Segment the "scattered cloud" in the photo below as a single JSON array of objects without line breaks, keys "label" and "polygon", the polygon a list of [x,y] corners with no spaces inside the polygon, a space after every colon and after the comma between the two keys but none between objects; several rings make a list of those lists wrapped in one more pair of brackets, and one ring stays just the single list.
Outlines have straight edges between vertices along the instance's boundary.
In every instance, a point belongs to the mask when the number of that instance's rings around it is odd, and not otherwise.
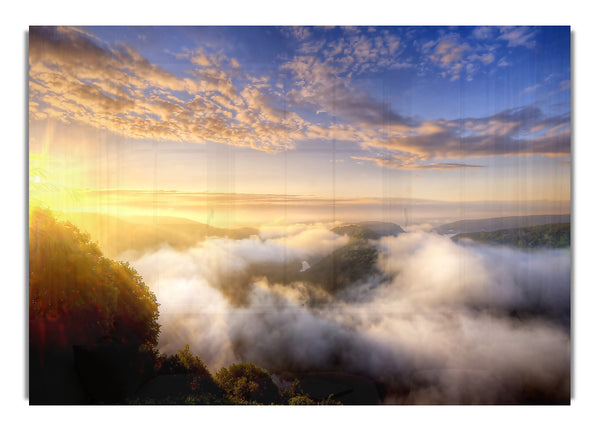
[{"label": "scattered cloud", "polygon": [[[491,66],[497,57],[496,52],[504,43],[509,48],[521,46],[532,49],[536,44],[536,30],[528,27],[477,27],[467,36],[456,33],[447,33],[442,35],[437,39],[427,41],[421,45],[422,52],[430,62],[440,68],[442,76],[454,81],[463,77],[468,81],[473,80],[476,74],[486,66]],[[497,67],[506,67],[510,65],[505,55],[497,61]]]},{"label": "scattered cloud", "polygon": [[500,112],[492,116],[480,118],[467,118],[455,120],[440,120],[422,123],[418,126],[390,135],[386,138],[377,138],[362,143],[363,147],[385,149],[396,153],[386,157],[361,157],[358,159],[376,162],[379,166],[399,169],[436,169],[473,168],[482,166],[457,163],[440,162],[440,159],[456,159],[476,157],[506,156],[539,154],[551,157],[570,155],[570,114],[547,117],[538,106],[531,105]]},{"label": "scattered cloud", "polygon": [[131,47],[121,44],[109,48],[83,32],[69,28],[44,28],[32,27],[30,31],[29,58],[30,70],[30,113],[33,118],[53,117],[65,122],[78,121],[130,137],[197,142],[213,141],[270,152],[293,146],[294,140],[301,137],[306,124],[297,114],[275,109],[260,88],[249,82],[241,88],[233,84],[231,74],[223,64],[232,69],[240,65],[236,60],[198,50],[184,53],[195,67],[188,76],[180,77],[149,62]]},{"label": "scattered cloud", "polygon": [[304,40],[310,37],[312,32],[309,27],[297,26],[287,26],[281,28],[281,32],[288,38],[294,38],[298,40]]},{"label": "scattered cloud", "polygon": [[[388,99],[379,96],[371,81],[360,76],[385,70],[417,67],[417,62],[404,54],[409,50],[403,38],[384,29],[373,32],[366,28],[340,28],[335,38],[323,36],[332,32],[323,29],[286,27],[282,31],[295,41],[297,48],[292,57],[284,57],[276,77],[247,74],[237,59],[205,48],[185,49],[173,55],[189,68],[178,75],[149,61],[133,48],[124,44],[109,45],[84,30],[69,27],[51,28],[32,27],[30,33],[29,107],[31,119],[56,119],[66,123],[79,122],[132,138],[194,142],[214,142],[272,152],[290,149],[307,140],[335,140],[357,143],[365,152],[356,159],[392,169],[449,169],[482,167],[451,160],[458,158],[539,154],[553,156],[570,154],[570,114],[549,117],[537,106],[509,109],[487,117],[456,119],[420,119],[400,113]],[[528,47],[535,41],[535,30],[526,27],[494,28],[475,28],[468,38],[455,33],[443,34],[437,39],[416,43],[429,67],[433,65],[452,81],[464,77],[467,81],[494,64],[507,67],[506,55],[497,60],[497,48],[489,42]],[[569,90],[570,80],[562,80],[555,92]],[[541,84],[523,90],[522,95],[538,91]],[[373,154],[373,148],[389,151],[388,155]]]},{"label": "scattered cloud", "polygon": [[490,27],[478,27],[473,30],[472,35],[474,38],[479,39],[488,39],[492,37],[494,33],[495,29],[496,28]]},{"label": "scattered cloud", "polygon": [[495,52],[496,48],[493,44],[485,43],[482,39],[487,39],[492,30],[486,27],[486,28],[475,29],[473,33],[475,40],[463,37],[456,33],[446,34],[435,40],[431,40],[421,45],[421,49],[426,58],[434,65],[441,69],[441,76],[454,81],[464,77],[467,81],[471,81],[482,68],[489,66],[493,63],[496,57]]},{"label": "scattered cloud", "polygon": [[451,81],[458,80],[467,64],[466,56],[473,48],[467,43],[461,41],[459,35],[447,35],[436,41],[430,41],[423,46],[424,51],[432,62],[442,68],[442,77],[450,77]]},{"label": "scattered cloud", "polygon": [[346,69],[340,69],[338,65],[310,56],[301,56],[283,65],[282,69],[290,72],[294,80],[294,86],[288,93],[289,100],[294,104],[300,106],[310,106],[318,113],[326,113],[331,116],[340,117],[344,120],[362,125],[379,125],[392,123],[405,124],[410,124],[411,120],[396,113],[388,103],[375,98],[365,91],[359,88],[343,73],[348,73]]},{"label": "scattered cloud", "polygon": [[508,42],[508,47],[512,47],[523,46],[530,49],[536,47],[536,41],[534,40],[535,34],[535,30],[528,27],[505,27],[500,29],[500,34],[498,37],[498,39]]},{"label": "scattered cloud", "polygon": [[510,65],[510,64],[506,59],[506,57],[502,57],[498,62],[498,66],[501,67],[506,67]]},{"label": "scattered cloud", "polygon": [[410,119],[400,115],[391,108],[390,104],[372,96],[368,90],[359,86],[353,78],[363,73],[394,67],[408,67],[406,61],[399,60],[404,47],[399,38],[385,30],[377,37],[368,37],[365,31],[353,28],[344,28],[342,37],[327,42],[323,39],[315,41],[307,41],[300,45],[298,55],[283,64],[280,68],[291,75],[293,86],[287,95],[292,104],[300,106],[310,106],[318,113],[324,113],[364,125],[377,125],[393,123],[406,124],[410,123]]},{"label": "scattered cloud", "polygon": [[564,80],[560,82],[559,85],[558,91],[562,91],[567,90],[571,88],[571,81],[569,80]]},{"label": "scattered cloud", "polygon": [[352,156],[353,159],[373,162],[382,167],[395,169],[412,170],[442,170],[451,169],[474,168],[481,168],[484,166],[478,165],[472,165],[461,163],[439,163],[435,162],[431,163],[414,162],[414,156],[403,156],[393,155],[395,156],[381,157],[372,157]]},{"label": "scattered cloud", "polygon": [[541,88],[542,85],[540,84],[535,84],[524,89],[520,94],[521,95],[530,94],[528,93],[533,93],[537,90]]}]

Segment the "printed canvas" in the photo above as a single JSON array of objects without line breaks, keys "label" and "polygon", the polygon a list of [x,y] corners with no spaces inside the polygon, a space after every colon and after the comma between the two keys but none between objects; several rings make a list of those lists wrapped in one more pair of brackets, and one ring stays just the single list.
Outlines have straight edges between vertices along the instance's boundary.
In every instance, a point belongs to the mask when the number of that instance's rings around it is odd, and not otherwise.
[{"label": "printed canvas", "polygon": [[34,27],[29,28],[29,293],[29,403],[34,404],[180,404],[241,405],[570,404],[571,392],[571,35],[569,27],[284,27]]}]

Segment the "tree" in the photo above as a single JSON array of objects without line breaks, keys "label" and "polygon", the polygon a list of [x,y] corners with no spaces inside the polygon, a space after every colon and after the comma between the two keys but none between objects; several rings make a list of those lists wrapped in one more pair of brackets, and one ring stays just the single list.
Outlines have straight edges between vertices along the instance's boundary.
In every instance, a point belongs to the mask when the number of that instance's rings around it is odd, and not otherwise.
[{"label": "tree", "polygon": [[280,398],[278,389],[268,373],[266,371],[251,363],[239,363],[230,365],[228,368],[222,368],[216,373],[215,378],[220,387],[231,397],[237,401],[265,404],[280,403]]},{"label": "tree", "polygon": [[186,344],[184,349],[178,351],[178,353],[173,355],[167,355],[163,354],[158,358],[159,366],[159,374],[197,374],[210,376],[210,373],[201,358],[191,353],[189,349],[189,344]]},{"label": "tree", "polygon": [[158,323],[159,310],[156,298],[136,271],[127,262],[118,262],[105,258],[88,234],[82,233],[72,224],[56,220],[48,210],[33,208],[30,213],[29,236],[29,291],[30,403],[35,404],[67,404],[91,402],[121,402],[153,372],[156,349],[160,327]]},{"label": "tree", "polygon": [[32,212],[29,228],[29,304],[30,342],[33,347],[41,349],[63,348],[75,344],[87,344],[96,342],[99,337],[109,336],[124,343],[151,349],[157,344],[160,328],[158,322],[158,304],[155,296],[144,283],[140,275],[126,262],[116,262],[103,256],[96,243],[92,242],[89,235],[81,232],[71,224],[57,221],[47,210],[36,209]]}]

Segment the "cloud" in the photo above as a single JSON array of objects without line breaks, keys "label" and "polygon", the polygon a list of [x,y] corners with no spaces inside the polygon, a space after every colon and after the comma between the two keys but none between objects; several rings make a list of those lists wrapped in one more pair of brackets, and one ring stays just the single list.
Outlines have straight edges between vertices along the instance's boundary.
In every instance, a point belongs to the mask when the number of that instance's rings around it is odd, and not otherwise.
[{"label": "cloud", "polygon": [[520,95],[524,95],[530,93],[532,93],[539,89],[542,85],[540,84],[535,84],[524,89],[520,94]]},{"label": "cloud", "polygon": [[302,26],[286,26],[281,28],[281,32],[288,38],[294,38],[301,41],[306,39],[311,36],[312,32],[310,27]]},{"label": "cloud", "polygon": [[536,33],[535,30],[528,27],[505,27],[500,29],[500,33],[501,33],[498,37],[498,39],[508,42],[508,47],[512,47],[523,46],[530,49],[536,47],[536,42],[534,38]]},{"label": "cloud", "polygon": [[564,80],[559,83],[558,90],[556,91],[561,91],[570,90],[571,86],[571,81],[569,80]]},{"label": "cloud", "polygon": [[555,89],[548,94],[547,97],[550,97],[554,95],[567,90],[571,91],[571,83],[570,79],[566,80],[563,80],[557,85]]},{"label": "cloud", "polygon": [[486,307],[508,313],[515,311],[533,311],[559,319],[568,319],[570,312],[570,255],[563,250],[547,250],[537,251],[512,249],[507,247],[486,246],[469,243],[463,245],[457,244],[448,238],[428,233],[419,232],[381,240],[382,252],[380,263],[381,268],[395,276],[393,283],[385,289],[385,302],[397,309],[410,309],[425,305],[429,307],[442,307],[460,305],[472,307]]},{"label": "cloud", "polygon": [[[335,116],[349,122],[364,126],[390,124],[411,124],[412,120],[395,112],[388,103],[375,98],[366,91],[356,87],[347,75],[347,69],[341,68],[330,61],[324,61],[312,56],[299,56],[283,65],[282,70],[290,72],[294,82],[294,86],[287,95],[291,103],[298,106],[310,106],[318,113],[325,112],[331,116]],[[354,64],[354,60],[350,59],[350,63]]]},{"label": "cloud", "polygon": [[472,32],[472,36],[477,39],[487,39],[491,38],[495,30],[495,28],[491,27],[476,27]]},{"label": "cloud", "polygon": [[413,224],[403,227],[403,229],[407,232],[418,232],[422,231],[424,232],[428,232],[432,230],[434,226],[430,223],[422,223],[418,224]]},{"label": "cloud", "polygon": [[506,57],[502,57],[498,62],[498,66],[501,67],[506,67],[510,65],[506,59]]},{"label": "cloud", "polygon": [[336,116],[346,121],[363,125],[379,125],[392,123],[403,124],[409,124],[411,120],[396,113],[391,107],[389,103],[376,99],[366,91],[357,87],[350,78],[348,68],[352,65],[361,64],[360,60],[350,54],[346,55],[343,65],[330,59],[324,61],[314,56],[298,56],[282,65],[282,70],[290,72],[295,86],[288,93],[289,101],[295,105],[312,107],[317,112],[324,112],[332,116]]},{"label": "cloud", "polygon": [[290,74],[293,81],[293,87],[287,94],[293,105],[313,107],[317,113],[326,113],[346,121],[362,125],[407,124],[411,123],[411,119],[402,116],[393,110],[389,104],[370,95],[369,90],[356,84],[355,78],[366,72],[373,72],[388,68],[401,67],[408,67],[407,60],[400,57],[405,48],[401,40],[387,30],[381,30],[377,36],[368,36],[368,30],[344,27],[340,37],[333,40],[320,39],[306,41],[299,46],[298,51],[301,55],[297,55],[282,65],[281,70]]},{"label": "cloud", "polygon": [[490,64],[494,61],[495,57],[493,53],[491,52],[487,52],[489,53],[484,53],[479,55],[475,54],[469,57],[469,60],[474,61],[479,61],[485,65],[489,65]]},{"label": "cloud", "polygon": [[[449,33],[443,34],[437,39],[427,41],[421,44],[420,48],[425,60],[424,65],[428,62],[441,69],[441,75],[453,81],[463,78],[470,82],[481,71],[489,71],[496,58],[497,51],[504,46],[511,48],[521,46],[532,49],[536,44],[536,30],[528,27],[475,27],[469,35],[462,35],[458,33]],[[510,65],[505,55],[497,61],[497,67],[505,67]]]},{"label": "cloud", "polygon": [[[269,76],[252,76],[243,72],[237,60],[204,47],[172,54],[187,70],[179,76],[150,62],[128,45],[106,43],[80,29],[31,27],[30,36],[30,116],[33,120],[54,119],[67,123],[80,122],[130,138],[204,143],[213,142],[271,152],[295,148],[307,141],[346,141],[359,145],[363,151],[358,158],[392,169],[437,169],[474,168],[480,165],[454,161],[464,157],[486,157],[540,154],[548,156],[570,155],[570,120],[568,116],[546,117],[539,107],[531,106],[506,110],[488,117],[457,119],[421,119],[401,114],[389,100],[375,96],[369,80],[360,81],[363,74],[413,66],[405,41],[397,34],[381,28],[375,34],[364,28],[338,28],[334,39],[329,30],[318,28],[286,28],[297,47],[296,55],[283,61],[277,79]],[[443,75],[453,80],[463,77],[468,80],[496,61],[495,47],[483,42],[484,30],[474,29],[472,37],[462,38],[457,34],[446,34],[437,39],[418,44],[427,62],[440,69]],[[535,32],[520,27],[497,29],[503,42],[527,44]],[[570,88],[568,80],[560,83],[557,92]],[[390,154],[374,153],[373,149],[384,150]],[[288,79],[285,92],[280,82]]]},{"label": "cloud", "polygon": [[[474,157],[529,155],[539,154],[552,157],[570,155],[570,114],[546,117],[539,107],[532,105],[502,111],[489,117],[475,118],[466,118],[458,120],[441,120],[423,123],[416,128],[407,128],[405,132],[392,134],[386,139],[379,138],[362,143],[364,147],[380,148],[401,153],[385,158],[365,158],[376,162],[382,166],[401,168],[403,164],[412,169],[420,165],[424,168],[435,167],[439,159],[456,159]],[[443,164],[437,168],[444,168]]]},{"label": "cloud", "polygon": [[460,39],[458,35],[450,35],[441,38],[435,41],[429,41],[422,46],[423,51],[429,60],[442,69],[442,77],[449,76],[452,81],[460,78],[462,72],[465,68],[467,64],[465,59],[466,55],[472,49],[468,43],[461,43]]},{"label": "cloud", "polygon": [[249,81],[241,90],[232,82],[232,70],[239,68],[239,63],[220,54],[207,53],[202,49],[182,53],[178,59],[188,59],[193,67],[188,76],[176,76],[165,69],[152,64],[131,47],[123,44],[108,45],[80,30],[69,28],[49,28],[31,27],[29,47],[31,118],[53,117],[65,122],[77,121],[133,138],[199,142],[213,141],[270,152],[293,146],[294,140],[301,138],[306,123],[296,114],[275,109],[260,88]]},{"label": "cloud", "polygon": [[[304,258],[313,255],[324,255],[332,252],[336,249],[343,246],[348,242],[348,238],[344,236],[340,236],[334,233],[324,226],[320,225],[314,225],[312,226],[300,225],[304,228],[293,235],[288,234],[271,240],[277,243],[282,244],[286,247],[301,251],[305,254]],[[261,228],[261,238],[264,234],[264,230]]]},{"label": "cloud", "polygon": [[[121,44],[111,46],[82,31],[69,28],[32,28],[30,33],[30,113],[33,119],[55,118],[64,122],[77,121],[133,138],[195,142],[211,141],[271,152],[294,147],[297,142],[307,139],[326,137],[316,132],[326,130],[327,135],[338,129],[337,138],[355,140],[365,135],[355,127],[346,125],[326,127],[310,123],[293,111],[276,107],[282,102],[278,90],[262,78],[246,76],[246,83],[232,80],[240,66],[238,62],[219,53],[211,53],[202,48],[174,54],[179,61],[188,61],[191,67],[186,76],[177,76],[149,62],[131,47]],[[386,31],[374,38],[367,38],[363,33],[348,30],[343,38],[328,43],[326,47],[308,40],[300,45],[299,52],[321,51],[332,54],[325,62],[312,55],[299,56],[283,65],[282,70],[290,72],[296,85],[286,94],[287,102],[297,106],[309,106],[358,125],[411,124],[412,120],[396,113],[389,104],[371,96],[366,89],[359,88],[350,80],[351,75],[390,66],[402,49],[399,39]],[[310,36],[310,30],[302,30],[302,40]]]},{"label": "cloud", "polygon": [[[76,190],[80,195],[82,202],[100,200],[107,205],[119,204],[128,206],[153,208],[157,202],[161,202],[170,207],[204,207],[209,206],[213,208],[226,207],[238,207],[250,206],[265,208],[274,205],[308,207],[333,204],[331,198],[308,195],[278,194],[238,193],[194,192],[171,190],[125,189],[105,189],[103,190]],[[368,198],[337,197],[334,202],[338,205],[349,205],[365,203],[372,203]]]},{"label": "cloud", "polygon": [[[439,39],[429,41],[421,45],[421,50],[426,60],[442,70],[441,75],[448,78],[452,81],[459,80],[462,76],[469,81],[483,68],[492,64],[495,59],[495,46],[483,43],[481,40],[476,40],[476,43],[471,43],[465,38],[456,33],[451,33],[440,37]],[[476,35],[476,39],[488,39],[488,28],[480,28],[474,30],[473,35]]]},{"label": "cloud", "polygon": [[[234,240],[226,238],[210,238],[182,252],[166,245],[154,251],[142,250],[131,250],[123,253],[122,258],[135,260],[136,264],[145,272],[150,272],[149,276],[158,291],[164,287],[170,291],[172,285],[197,286],[203,288],[207,285],[217,290],[234,306],[247,304],[254,284],[263,277],[270,276],[276,278],[286,275],[280,269],[289,264],[289,272],[297,273],[302,269],[302,261],[310,258],[321,257],[346,244],[349,238],[340,236],[321,226],[304,226],[298,231],[276,238],[262,238],[255,236],[241,240]],[[167,268],[162,263],[178,261]],[[171,305],[166,305],[166,311],[170,310]],[[189,278],[195,279],[190,285]]]},{"label": "cloud", "polygon": [[[290,271],[301,272],[302,266],[291,268],[289,259],[326,252],[318,238],[326,238],[323,227],[294,225],[260,229],[277,240],[208,240],[180,253],[167,248],[144,254],[131,262],[158,297],[161,307],[160,321],[162,328],[159,346],[162,351],[174,352],[186,343],[214,370],[236,361],[252,361],[275,372],[330,371],[362,375],[384,386],[388,403],[479,403],[568,402],[570,390],[570,256],[568,250],[521,251],[509,248],[456,244],[446,237],[420,232],[384,238],[375,244],[379,251],[378,264],[385,276],[350,286],[338,296],[327,296],[316,306],[305,300],[308,287],[302,283],[276,283],[252,274],[259,265],[273,264]],[[239,279],[248,281],[234,287],[224,282]],[[242,304],[233,299],[240,293],[247,299]]]},{"label": "cloud", "polygon": [[379,166],[387,168],[409,170],[441,170],[450,169],[473,168],[482,168],[482,165],[472,165],[461,163],[426,163],[412,162],[415,157],[407,156],[408,157],[394,155],[396,156],[380,157],[370,157],[352,156],[353,159],[358,160],[362,160],[374,162]]},{"label": "cloud", "polygon": [[454,40],[450,39],[444,39],[438,43],[434,50],[434,53],[429,57],[445,66],[457,63],[462,59],[464,54],[470,49],[469,45],[465,43],[460,44]]}]

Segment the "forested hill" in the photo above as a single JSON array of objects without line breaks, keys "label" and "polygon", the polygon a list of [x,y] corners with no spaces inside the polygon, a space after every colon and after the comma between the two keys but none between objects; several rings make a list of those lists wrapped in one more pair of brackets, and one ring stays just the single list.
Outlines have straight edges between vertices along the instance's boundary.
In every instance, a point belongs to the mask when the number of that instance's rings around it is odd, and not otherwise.
[{"label": "forested hill", "polygon": [[[128,385],[134,384],[153,369],[151,357],[159,337],[158,306],[156,298],[133,268],[125,262],[116,262],[105,257],[89,235],[80,231],[72,224],[58,221],[47,210],[33,209],[29,215],[29,395],[31,404],[63,404],[82,403],[95,396],[94,390],[85,390],[99,385],[94,381],[102,375],[107,385],[100,399],[106,401],[121,399]],[[104,356],[96,367],[77,367],[76,359],[85,358],[90,353],[89,349],[95,349],[98,355]],[[108,366],[112,371],[107,374],[103,372]],[[90,363],[84,359],[79,365]]]},{"label": "forested hill", "polygon": [[507,245],[522,248],[536,248],[540,247],[551,248],[561,248],[570,247],[570,223],[556,223],[536,226],[497,230],[490,232],[480,232],[464,233],[453,236],[452,239],[456,241],[468,239],[479,242],[501,245]]},{"label": "forested hill", "polygon": [[559,223],[570,223],[570,214],[565,214],[561,215],[539,215],[519,216],[501,217],[481,219],[462,220],[446,224],[439,226],[433,229],[434,232],[444,235],[477,232],[490,232],[498,230],[517,228]]},{"label": "forested hill", "polygon": [[341,225],[331,229],[335,233],[339,235],[346,235],[350,238],[347,244],[337,249],[319,261],[314,263],[309,269],[297,275],[298,279],[322,286],[329,294],[334,294],[343,290],[354,283],[363,280],[380,273],[376,266],[378,252],[375,246],[369,242],[386,236],[397,235],[405,232],[401,227],[393,223],[379,222],[361,222],[352,224]]},{"label": "forested hill", "polygon": [[351,238],[358,239],[378,239],[384,236],[396,235],[405,232],[400,226],[394,223],[384,222],[362,222],[351,224],[347,224],[336,227],[330,230],[339,235],[347,235]]}]

